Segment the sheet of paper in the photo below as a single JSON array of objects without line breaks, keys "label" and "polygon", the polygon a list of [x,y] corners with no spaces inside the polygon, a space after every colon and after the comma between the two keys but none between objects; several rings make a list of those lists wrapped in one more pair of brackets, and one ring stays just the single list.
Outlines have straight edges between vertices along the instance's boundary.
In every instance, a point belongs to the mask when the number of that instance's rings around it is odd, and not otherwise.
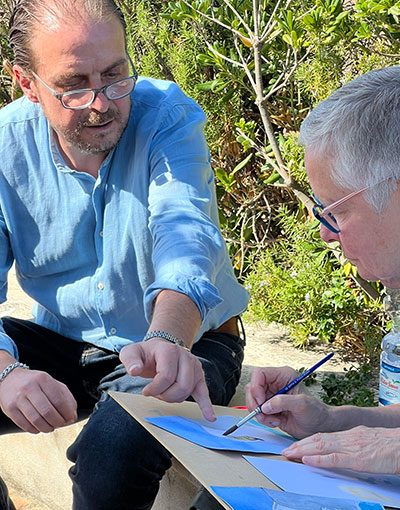
[{"label": "sheet of paper", "polygon": [[234,510],[330,510],[384,510],[383,506],[377,503],[358,502],[347,499],[343,499],[305,495],[253,487],[219,487],[211,486],[212,491],[227,503]]},{"label": "sheet of paper", "polygon": [[383,505],[400,508],[400,477],[393,475],[380,475],[365,473],[360,473],[349,470],[334,470],[310,467],[303,464],[248,456],[243,457],[278,486],[284,490],[296,493],[327,497],[337,497],[355,500],[362,500],[370,502],[377,502]]},{"label": "sheet of paper", "polygon": [[176,416],[167,416],[146,418],[147,421],[159,427],[194,443],[207,448],[221,450],[226,450],[244,452],[280,454],[282,450],[294,442],[294,439],[279,433],[275,433],[272,429],[257,426],[249,422],[228,436],[222,436],[223,432],[238,422],[238,418],[233,416],[223,415],[217,417],[216,422],[209,422],[204,419],[199,419]]}]

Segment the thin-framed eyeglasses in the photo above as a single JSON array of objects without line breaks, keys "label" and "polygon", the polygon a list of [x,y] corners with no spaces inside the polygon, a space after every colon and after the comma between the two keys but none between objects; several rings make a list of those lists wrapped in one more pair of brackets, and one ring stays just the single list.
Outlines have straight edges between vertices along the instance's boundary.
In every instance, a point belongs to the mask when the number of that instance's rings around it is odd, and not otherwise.
[{"label": "thin-framed eyeglasses", "polygon": [[372,185],[364,187],[358,190],[352,192],[346,195],[340,199],[325,207],[322,204],[314,194],[313,197],[315,202],[316,202],[312,209],[314,217],[328,229],[332,232],[336,234],[340,233],[340,229],[337,221],[331,211],[344,203],[354,197],[370,189],[375,186],[384,182],[390,179],[391,177],[383,179]]},{"label": "thin-framed eyeglasses", "polygon": [[33,71],[31,71],[33,75],[55,98],[59,100],[64,108],[72,110],[78,110],[87,108],[92,105],[98,95],[102,92],[108,100],[117,100],[127,96],[132,92],[137,82],[138,74],[129,55],[128,56],[129,62],[132,67],[133,74],[125,78],[116,81],[97,89],[81,89],[58,93],[47,84]]}]

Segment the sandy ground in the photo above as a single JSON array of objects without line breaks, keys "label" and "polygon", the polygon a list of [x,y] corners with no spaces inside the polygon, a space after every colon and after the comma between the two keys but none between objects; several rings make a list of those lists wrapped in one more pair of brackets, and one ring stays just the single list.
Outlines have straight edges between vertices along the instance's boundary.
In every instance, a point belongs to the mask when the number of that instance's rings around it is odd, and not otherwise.
[{"label": "sandy ground", "polygon": [[[246,323],[245,327],[247,340],[243,371],[240,386],[231,405],[244,405],[244,386],[249,380],[252,369],[256,366],[283,366],[288,365],[298,369],[302,367],[309,368],[331,351],[335,352],[335,356],[319,370],[319,378],[328,372],[343,372],[344,367],[349,368],[356,362],[344,362],[338,349],[323,343],[313,345],[312,350],[303,350],[293,347],[284,329],[278,325],[250,324]],[[6,303],[0,305],[0,318],[9,315],[20,318],[30,318],[33,302],[20,288],[16,279],[14,269],[9,272],[8,291],[8,299]],[[49,510],[36,502],[26,498],[12,487],[10,487],[10,494],[18,510]],[[311,386],[313,393],[318,393],[318,386]]]}]

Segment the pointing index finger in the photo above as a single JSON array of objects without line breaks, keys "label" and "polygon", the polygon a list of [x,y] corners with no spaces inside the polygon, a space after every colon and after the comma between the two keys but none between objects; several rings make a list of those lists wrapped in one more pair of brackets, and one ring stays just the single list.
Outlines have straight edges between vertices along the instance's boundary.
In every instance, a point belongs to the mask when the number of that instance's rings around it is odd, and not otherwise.
[{"label": "pointing index finger", "polygon": [[204,380],[202,380],[197,383],[192,393],[192,396],[197,403],[205,419],[212,422],[216,420],[216,418],[212,406],[209,396],[209,392]]}]

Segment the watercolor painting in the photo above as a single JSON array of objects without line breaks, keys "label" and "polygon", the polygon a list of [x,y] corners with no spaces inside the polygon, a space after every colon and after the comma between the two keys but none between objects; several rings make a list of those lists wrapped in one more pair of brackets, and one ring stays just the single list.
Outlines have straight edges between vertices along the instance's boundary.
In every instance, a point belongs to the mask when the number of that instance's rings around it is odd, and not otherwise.
[{"label": "watercolor painting", "polygon": [[295,440],[289,436],[281,433],[277,433],[272,429],[254,424],[250,421],[228,436],[222,436],[223,432],[238,422],[240,418],[226,415],[218,416],[216,422],[209,422],[204,419],[195,419],[176,416],[164,416],[160,417],[146,418],[147,421],[159,427],[194,443],[207,448],[221,450],[227,450],[243,452],[264,453],[280,454],[282,450],[292,444]]}]

